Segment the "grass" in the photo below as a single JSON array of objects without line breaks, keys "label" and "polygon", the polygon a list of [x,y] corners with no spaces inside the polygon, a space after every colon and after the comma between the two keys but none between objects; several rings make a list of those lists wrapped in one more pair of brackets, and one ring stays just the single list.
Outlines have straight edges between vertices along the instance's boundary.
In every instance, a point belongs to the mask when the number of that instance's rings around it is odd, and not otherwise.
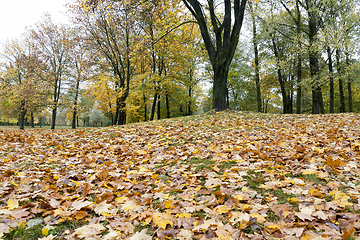
[{"label": "grass", "polygon": [[[30,228],[27,228],[22,225],[16,228],[12,229],[9,230],[9,233],[5,234],[2,238],[2,239],[7,240],[37,240],[38,238],[42,238],[46,236],[42,234],[42,230],[45,225],[44,224],[40,224]],[[55,225],[53,229],[49,229],[48,233],[58,237],[58,239],[61,239],[61,237],[65,232],[67,230],[73,230],[87,224],[87,223],[82,222],[78,221],[74,222],[75,221],[65,221],[58,225]]]},{"label": "grass", "polygon": [[[33,128],[29,126],[25,126],[24,129],[25,130],[47,130],[51,129],[51,126],[42,126],[41,128],[38,126],[36,126]],[[13,126],[0,126],[0,130],[21,130],[18,128],[20,127],[15,125]],[[70,126],[55,126],[55,130],[60,129],[58,130],[71,129],[73,128]],[[93,128],[95,127],[88,126],[86,127],[78,127],[75,129],[82,129]]]}]

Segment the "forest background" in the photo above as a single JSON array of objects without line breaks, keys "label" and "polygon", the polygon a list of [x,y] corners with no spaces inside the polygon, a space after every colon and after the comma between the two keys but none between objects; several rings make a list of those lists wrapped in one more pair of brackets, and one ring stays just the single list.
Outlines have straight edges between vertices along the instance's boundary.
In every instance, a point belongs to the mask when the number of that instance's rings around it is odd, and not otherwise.
[{"label": "forest background", "polygon": [[[0,70],[0,111],[2,125],[18,124],[23,129],[25,125],[36,126],[50,125],[52,129],[57,125],[86,126],[121,125],[127,123],[182,116],[209,111],[214,108],[213,71],[198,25],[185,5],[187,1],[171,0],[119,1],[87,1],[75,0],[67,5],[69,24],[55,23],[48,13],[35,26],[29,26],[21,37],[3,43]],[[254,1],[247,2],[241,36],[228,73],[224,98],[226,107],[236,110],[270,113],[317,113],[360,112],[358,47],[359,29],[359,2],[354,0],[278,0]],[[208,1],[204,9],[214,10],[204,14],[207,25],[222,34],[221,24],[225,17],[223,6],[216,1]],[[218,37],[215,32],[211,37],[215,41]]]}]

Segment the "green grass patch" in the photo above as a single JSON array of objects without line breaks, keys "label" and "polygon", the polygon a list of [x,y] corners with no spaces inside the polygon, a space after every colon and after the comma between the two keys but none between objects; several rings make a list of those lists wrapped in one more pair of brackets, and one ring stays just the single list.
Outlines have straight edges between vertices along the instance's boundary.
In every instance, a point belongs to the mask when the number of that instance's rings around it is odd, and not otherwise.
[{"label": "green grass patch", "polygon": [[[3,235],[2,239],[9,240],[37,240],[38,238],[42,238],[46,236],[42,234],[42,228],[46,225],[42,224],[40,224],[30,228],[25,228],[24,226],[20,226],[16,228],[8,230],[10,232]],[[59,237],[58,239],[62,239],[60,236],[62,236],[66,230],[74,230],[78,228],[87,224],[87,222],[73,221],[68,221],[68,220],[54,226],[54,229],[49,229],[49,234]]]},{"label": "green grass patch", "polygon": [[142,224],[138,224],[140,225],[135,226],[135,230],[133,231],[138,232],[140,232],[145,229],[147,229],[147,232],[145,232],[149,235],[152,235],[151,228],[152,227],[148,224],[144,225]]},{"label": "green grass patch", "polygon": [[31,228],[26,229],[24,226],[21,226],[14,229],[10,229],[8,233],[3,236],[2,239],[9,240],[19,240],[17,239],[26,240],[36,240],[39,238],[44,237],[44,235],[42,233],[42,229],[43,225],[38,225]]}]

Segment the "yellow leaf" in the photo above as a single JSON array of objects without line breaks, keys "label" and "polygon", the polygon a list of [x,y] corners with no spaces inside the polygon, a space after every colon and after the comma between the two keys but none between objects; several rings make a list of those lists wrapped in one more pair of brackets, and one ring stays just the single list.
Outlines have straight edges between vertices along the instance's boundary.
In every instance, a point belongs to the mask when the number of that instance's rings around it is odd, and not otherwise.
[{"label": "yellow leaf", "polygon": [[256,218],[258,223],[262,223],[265,222],[266,218],[265,220],[265,217],[257,213],[252,213],[248,215],[251,217]]},{"label": "yellow leaf", "polygon": [[220,214],[227,213],[229,210],[227,206],[226,205],[223,205],[216,207],[216,211]]},{"label": "yellow leaf", "polygon": [[115,203],[120,204],[121,204],[125,203],[128,199],[128,197],[119,197],[115,199]]},{"label": "yellow leaf", "polygon": [[172,201],[170,200],[166,201],[165,202],[165,208],[169,209],[169,208],[173,209],[174,208],[172,204]]},{"label": "yellow leaf", "polygon": [[306,170],[302,171],[303,176],[304,175],[309,175],[314,174],[317,172],[314,170]]},{"label": "yellow leaf", "polygon": [[172,220],[173,219],[171,215],[167,213],[154,213],[153,216],[153,220],[156,225],[165,230],[166,229],[166,225],[169,224],[170,226],[174,226],[174,224]]},{"label": "yellow leaf", "polygon": [[190,218],[191,216],[191,214],[189,213],[183,213],[175,215],[179,218]]},{"label": "yellow leaf", "polygon": [[14,199],[10,199],[7,201],[7,205],[10,211],[11,210],[18,208],[19,206],[18,200]]},{"label": "yellow leaf", "polygon": [[265,228],[270,230],[271,231],[276,232],[274,231],[280,230],[280,226],[276,224],[267,224],[269,225],[265,225]]},{"label": "yellow leaf", "polygon": [[42,234],[46,236],[49,234],[49,229],[47,228],[43,228],[42,230]]},{"label": "yellow leaf", "polygon": [[239,200],[240,201],[244,200],[243,196],[241,195],[236,195],[234,198]]}]

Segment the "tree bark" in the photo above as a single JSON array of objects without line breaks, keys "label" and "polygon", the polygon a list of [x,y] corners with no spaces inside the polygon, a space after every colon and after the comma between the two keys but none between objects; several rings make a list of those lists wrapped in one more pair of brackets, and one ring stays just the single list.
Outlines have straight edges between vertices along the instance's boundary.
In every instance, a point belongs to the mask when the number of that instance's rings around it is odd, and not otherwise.
[{"label": "tree bark", "polygon": [[344,94],[343,81],[342,70],[340,60],[340,51],[338,48],[336,51],[336,59],[337,69],[339,86],[340,102],[340,113],[344,113],[345,111],[345,98]]},{"label": "tree bark", "polygon": [[170,118],[170,113],[169,98],[169,94],[167,93],[165,97],[166,104],[165,102],[166,106],[167,118]]},{"label": "tree bark", "polygon": [[309,41],[309,54],[310,74],[312,78],[312,113],[315,114],[323,113],[324,112],[322,96],[322,92],[318,74],[319,72],[319,65],[318,61],[319,53],[317,49],[317,38],[318,28],[317,15],[313,1],[309,0],[306,0],[306,3],[309,20],[308,21],[308,25],[309,33],[308,31]]},{"label": "tree bark", "polygon": [[255,58],[254,61],[255,73],[254,77],[256,86],[256,92],[257,106],[258,112],[262,112],[262,103],[261,96],[260,77],[259,70],[260,66],[259,61],[259,54],[258,47],[257,32],[256,23],[254,10],[252,7],[252,3],[250,2],[249,4],[251,13],[253,32],[253,42]]},{"label": "tree bark", "polygon": [[286,91],[285,84],[282,73],[282,69],[280,65],[280,58],[277,47],[277,44],[273,35],[271,33],[270,35],[273,47],[274,54],[276,59],[276,63],[277,69],[278,79],[280,86],[282,96],[283,104],[283,113],[285,114],[289,114],[290,112],[290,108],[289,97]]},{"label": "tree bark", "polygon": [[144,120],[146,123],[147,119],[147,103],[145,94],[143,95],[144,107]]},{"label": "tree bark", "polygon": [[330,113],[334,113],[334,83],[333,72],[333,68],[332,55],[330,47],[329,46],[327,47],[328,61],[329,76],[330,86],[330,107],[329,111]]},{"label": "tree bark", "polygon": [[[348,100],[349,108],[349,112],[353,112],[352,94],[352,88],[351,77],[349,73],[348,75],[348,80],[347,84],[348,88]],[[346,63],[347,67],[350,67],[350,63],[349,54],[346,50],[345,56],[346,54]]]},{"label": "tree bark", "polygon": [[24,130],[24,125],[26,112],[27,110],[25,108],[25,102],[23,101],[21,101],[20,111],[19,118],[19,126],[21,130]]},{"label": "tree bark", "polygon": [[190,86],[188,91],[189,103],[188,101],[187,115],[189,116],[193,114],[192,109],[192,99],[191,101],[192,97],[192,87]]},{"label": "tree bark", "polygon": [[[208,0],[208,6],[212,28],[209,28],[206,19],[204,8],[198,0],[183,0],[184,4],[195,18],[199,26],[202,37],[212,65],[214,75],[213,90],[213,107],[215,111],[221,111],[226,110],[228,106],[226,98],[227,94],[227,80],[230,64],[234,56],[239,39],[241,27],[243,22],[245,8],[247,0],[237,0],[233,0],[234,4],[232,7],[231,0],[224,0],[224,13],[222,22],[216,17],[214,0]],[[213,29],[213,35],[215,39],[212,38],[209,29]],[[234,21],[232,20],[232,16],[234,17]],[[233,15],[231,12],[233,9]]]},{"label": "tree bark", "polygon": [[30,122],[31,128],[32,128],[36,127],[34,125],[34,117],[33,112],[31,112],[30,117]]},{"label": "tree bark", "polygon": [[55,129],[56,121],[57,110],[57,106],[59,101],[60,91],[61,81],[60,77],[57,76],[54,84],[55,84],[54,92],[53,97],[53,107],[52,114],[51,129]]},{"label": "tree bark", "polygon": [[156,93],[155,92],[152,105],[150,117],[150,121],[153,121],[154,120],[156,107],[157,99],[158,94]]},{"label": "tree bark", "polygon": [[78,101],[79,89],[80,80],[80,76],[79,75],[76,83],[75,96],[73,110],[72,128],[72,129],[76,129],[77,110]]},{"label": "tree bark", "polygon": [[302,60],[301,51],[302,45],[300,37],[301,37],[301,30],[302,32],[301,25],[301,14],[299,6],[299,1],[296,1],[297,15],[296,25],[297,27],[298,49],[297,56],[297,87],[296,106],[296,112],[297,114],[301,114],[301,108],[302,90],[302,86],[301,88],[302,80]]},{"label": "tree bark", "polygon": [[158,96],[157,107],[157,119],[160,120],[161,118],[161,108],[160,95]]}]

